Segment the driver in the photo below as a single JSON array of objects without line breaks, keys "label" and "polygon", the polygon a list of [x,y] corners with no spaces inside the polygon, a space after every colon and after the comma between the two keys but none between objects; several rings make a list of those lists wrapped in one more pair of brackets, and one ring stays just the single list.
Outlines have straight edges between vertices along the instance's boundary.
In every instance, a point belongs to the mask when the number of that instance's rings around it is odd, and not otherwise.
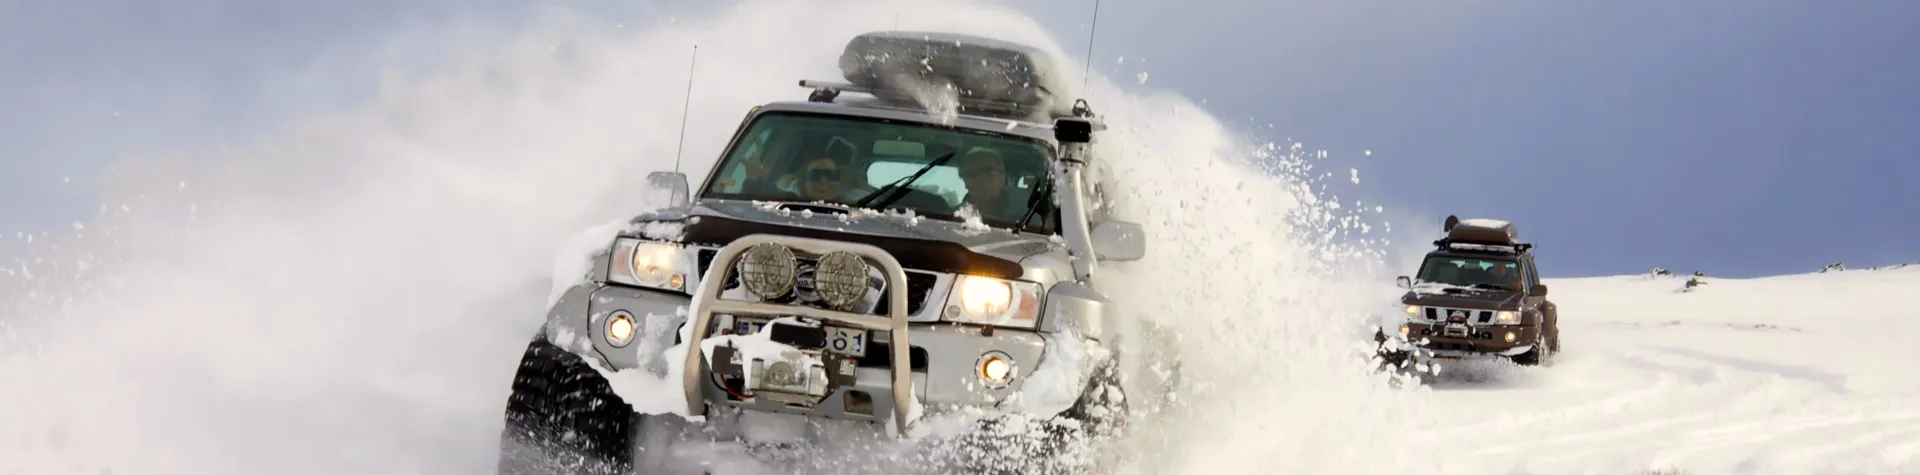
[{"label": "driver", "polygon": [[958,173],[968,189],[963,202],[971,205],[984,217],[1003,218],[1023,214],[1025,203],[1010,203],[1006,196],[1007,177],[1004,158],[995,150],[982,147],[974,147],[958,160]]},{"label": "driver", "polygon": [[1494,265],[1488,270],[1493,284],[1504,286],[1509,289],[1513,290],[1517,290],[1521,289],[1521,280],[1517,272],[1509,272],[1509,265]]}]

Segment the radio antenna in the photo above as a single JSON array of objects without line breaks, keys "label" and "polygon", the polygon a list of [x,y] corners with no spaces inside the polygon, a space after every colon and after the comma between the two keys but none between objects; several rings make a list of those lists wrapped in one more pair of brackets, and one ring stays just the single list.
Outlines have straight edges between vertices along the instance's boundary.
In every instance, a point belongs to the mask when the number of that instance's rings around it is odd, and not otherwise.
[{"label": "radio antenna", "polygon": [[1092,54],[1094,46],[1095,34],[1097,31],[1097,24],[1100,0],[1095,0],[1087,47],[1086,58],[1087,63],[1083,75],[1083,90],[1090,82],[1090,72],[1091,66],[1094,61]]},{"label": "radio antenna", "polygon": [[691,91],[693,86],[695,68],[697,64],[697,43],[693,47],[692,58],[690,62],[686,92],[683,101],[683,115],[680,129],[679,140],[677,146],[674,171],[679,174],[681,168],[681,158],[684,147],[684,139],[687,123],[687,119],[690,108]]}]

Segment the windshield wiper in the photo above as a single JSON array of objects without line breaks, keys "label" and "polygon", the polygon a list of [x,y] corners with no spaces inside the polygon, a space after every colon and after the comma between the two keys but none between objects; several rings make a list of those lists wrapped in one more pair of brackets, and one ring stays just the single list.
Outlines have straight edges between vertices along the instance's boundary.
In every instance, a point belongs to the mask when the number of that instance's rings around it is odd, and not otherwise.
[{"label": "windshield wiper", "polygon": [[1028,226],[1029,222],[1038,212],[1043,201],[1050,198],[1049,196],[1052,192],[1052,180],[1047,180],[1030,196],[1027,210],[1015,227],[1018,229],[1024,229]]},{"label": "windshield wiper", "polygon": [[[855,207],[883,208],[904,197],[908,186],[933,168],[943,164],[954,156],[956,152],[950,152],[935,159],[911,175],[889,184],[861,198],[855,203]],[[867,204],[888,191],[894,193],[888,196],[879,203],[870,206]]]}]

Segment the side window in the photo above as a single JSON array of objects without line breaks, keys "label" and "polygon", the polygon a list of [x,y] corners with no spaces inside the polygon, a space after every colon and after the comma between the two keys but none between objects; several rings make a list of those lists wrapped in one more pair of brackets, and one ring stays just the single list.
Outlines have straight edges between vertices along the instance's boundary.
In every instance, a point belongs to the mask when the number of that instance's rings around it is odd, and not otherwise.
[{"label": "side window", "polygon": [[1524,282],[1527,287],[1537,286],[1539,283],[1538,277],[1535,272],[1535,268],[1532,257],[1529,257],[1522,261],[1522,269],[1524,270],[1525,280]]},{"label": "side window", "polygon": [[775,127],[771,126],[762,126],[758,133],[749,136],[735,151],[735,156],[727,160],[731,165],[722,172],[723,179],[715,182],[714,189],[710,192],[725,193],[740,193],[746,178],[746,164],[751,163],[764,163],[764,155],[765,146]]}]

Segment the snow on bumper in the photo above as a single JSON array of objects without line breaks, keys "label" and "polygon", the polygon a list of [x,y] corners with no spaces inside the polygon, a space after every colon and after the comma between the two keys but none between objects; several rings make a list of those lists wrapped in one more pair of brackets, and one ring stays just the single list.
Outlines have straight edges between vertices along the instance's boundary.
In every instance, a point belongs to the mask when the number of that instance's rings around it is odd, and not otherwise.
[{"label": "snow on bumper", "polygon": [[[1000,329],[990,331],[942,323],[914,323],[910,325],[910,368],[914,406],[908,413],[917,420],[928,407],[943,411],[978,413],[1011,413],[1050,417],[1072,406],[1090,373],[1085,353],[1092,350],[1089,342],[1071,333],[1047,334]],[[678,342],[690,339],[689,295],[617,286],[582,284],[565,291],[548,313],[548,338],[557,345],[584,357],[638,413],[687,415],[687,401],[681,387],[686,346]],[[864,357],[856,358],[854,384],[838,387],[813,407],[797,407],[758,398],[741,398],[718,385],[716,377],[705,378],[701,394],[709,405],[853,420],[888,421],[892,410],[888,332],[873,332]],[[741,346],[755,336],[723,334],[720,329],[732,329],[732,318],[717,318],[702,345],[707,366],[700,371],[713,371],[714,346]],[[988,385],[980,372],[982,356],[999,354],[1013,363],[1011,379],[1004,386]],[[636,335],[624,346],[615,346],[607,339],[607,319],[616,314],[632,316]]]},{"label": "snow on bumper", "polygon": [[1382,351],[1404,351],[1416,348],[1424,350],[1437,358],[1461,358],[1479,356],[1513,356],[1523,354],[1533,349],[1541,327],[1534,325],[1481,325],[1450,331],[1446,326],[1419,322],[1404,323],[1404,330],[1394,329],[1400,333],[1395,335],[1379,334],[1375,338],[1383,341],[1392,339],[1383,346]]}]

